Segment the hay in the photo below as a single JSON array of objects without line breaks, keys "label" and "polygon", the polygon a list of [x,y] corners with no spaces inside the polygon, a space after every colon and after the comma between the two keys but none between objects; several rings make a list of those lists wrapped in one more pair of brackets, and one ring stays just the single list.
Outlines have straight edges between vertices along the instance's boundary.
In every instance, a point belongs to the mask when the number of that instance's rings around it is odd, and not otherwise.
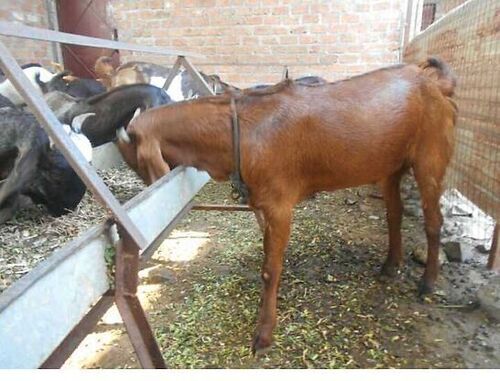
[{"label": "hay", "polygon": [[[44,207],[31,204],[28,208],[19,211],[11,220],[0,226],[0,293],[14,282],[34,268],[39,262],[51,255],[53,251],[61,247],[94,225],[104,221],[106,217],[106,213],[88,191],[75,210],[67,214],[57,218],[49,216]],[[144,188],[142,181],[129,169],[125,165],[115,168],[98,172],[113,193],[121,203],[130,199]]]}]

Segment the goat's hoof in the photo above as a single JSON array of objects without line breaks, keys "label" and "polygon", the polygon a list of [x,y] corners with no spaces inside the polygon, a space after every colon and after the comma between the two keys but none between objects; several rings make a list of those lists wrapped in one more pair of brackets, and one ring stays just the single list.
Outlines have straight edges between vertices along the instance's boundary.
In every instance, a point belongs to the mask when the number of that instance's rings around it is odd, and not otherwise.
[{"label": "goat's hoof", "polygon": [[380,276],[381,280],[384,280],[388,278],[395,278],[398,274],[398,266],[396,266],[387,262],[385,262],[382,267],[380,272]]},{"label": "goat's hoof", "polygon": [[252,353],[254,357],[256,357],[264,355],[270,351],[272,347],[272,340],[263,338],[257,334],[254,338],[253,342],[252,343]]},{"label": "goat's hoof", "polygon": [[418,286],[418,295],[420,299],[420,300],[424,300],[425,296],[432,294],[434,289],[434,286],[429,282],[424,279],[421,279]]}]

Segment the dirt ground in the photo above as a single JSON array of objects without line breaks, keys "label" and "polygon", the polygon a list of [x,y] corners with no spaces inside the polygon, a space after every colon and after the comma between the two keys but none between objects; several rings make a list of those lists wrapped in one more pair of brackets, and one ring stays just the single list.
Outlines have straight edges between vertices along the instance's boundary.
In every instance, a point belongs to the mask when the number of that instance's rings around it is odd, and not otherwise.
[{"label": "dirt ground", "polygon": [[[403,224],[403,232],[406,261],[397,279],[383,282],[377,275],[386,255],[387,235],[383,201],[373,197],[374,187],[356,189],[321,194],[296,206],[293,228],[281,283],[274,348],[266,356],[255,358],[251,355],[250,344],[255,326],[261,285],[262,238],[253,214],[245,212],[231,213],[192,211],[165,242],[142,272],[140,295],[168,366],[172,368],[500,368],[500,324],[488,320],[478,305],[475,291],[494,274],[485,270],[486,256],[477,252],[468,264],[444,262],[436,293],[422,302],[417,299],[416,286],[424,267],[412,260],[412,252],[426,247],[420,213],[406,213]],[[111,309],[65,364],[65,368],[135,368],[139,365],[116,310]],[[228,202],[229,189],[227,185],[209,183],[197,198],[201,202]]]}]

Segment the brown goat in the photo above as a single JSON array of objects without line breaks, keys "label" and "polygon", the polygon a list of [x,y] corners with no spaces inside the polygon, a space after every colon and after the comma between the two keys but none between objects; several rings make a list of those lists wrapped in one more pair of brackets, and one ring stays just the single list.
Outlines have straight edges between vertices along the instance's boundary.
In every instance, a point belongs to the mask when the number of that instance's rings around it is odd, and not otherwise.
[{"label": "brown goat", "polygon": [[[317,86],[299,85],[287,80],[269,89],[234,95],[241,129],[241,175],[249,190],[249,204],[263,228],[265,257],[261,274],[264,286],[257,328],[252,347],[254,352],[267,349],[272,344],[272,332],[276,322],[277,295],[285,248],[288,244],[293,206],[316,191],[328,191],[374,183],[381,183],[386,205],[389,230],[389,252],[382,269],[382,274],[394,276],[403,259],[400,228],[402,216],[402,206],[399,187],[402,174],[412,167],[421,194],[428,245],[428,262],[419,287],[420,294],[431,293],[438,273],[438,253],[442,218],[439,205],[443,178],[453,150],[456,107],[450,97],[455,86],[455,78],[446,64],[438,59],[431,58],[420,65],[400,65],[378,70],[346,80]],[[228,180],[233,169],[234,161],[232,145],[230,96],[219,96],[178,103],[150,110],[138,116],[127,128],[130,144],[119,140],[119,147],[127,162],[149,185],[166,174],[172,165],[188,165],[207,171],[216,181]]]}]

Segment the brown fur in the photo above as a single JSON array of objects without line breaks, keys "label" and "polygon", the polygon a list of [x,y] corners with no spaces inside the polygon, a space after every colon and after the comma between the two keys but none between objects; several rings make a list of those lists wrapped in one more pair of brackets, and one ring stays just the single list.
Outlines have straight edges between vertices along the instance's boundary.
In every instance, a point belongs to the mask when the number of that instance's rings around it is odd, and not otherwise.
[{"label": "brown fur", "polygon": [[110,57],[102,56],[97,59],[94,68],[97,77],[100,81],[108,90],[124,85],[140,83],[150,83],[150,76],[142,70],[141,66],[137,64],[133,64],[130,66],[120,67],[115,69],[112,64],[112,60]]},{"label": "brown fur", "polygon": [[[373,183],[381,184],[386,203],[389,232],[389,254],[381,272],[386,275],[394,275],[403,258],[400,232],[402,205],[399,190],[401,176],[409,168],[413,169],[422,197],[428,246],[428,260],[420,288],[421,293],[431,292],[438,273],[439,234],[442,221],[439,205],[443,178],[453,150],[453,132],[457,109],[447,96],[453,93],[455,79],[445,63],[433,58],[420,65],[401,65],[379,70],[346,80],[318,86],[301,86],[287,80],[271,88],[235,94],[241,129],[241,159],[242,177],[250,191],[249,205],[253,208],[264,233],[265,257],[262,272],[264,286],[257,330],[253,344],[255,352],[266,348],[272,343],[272,331],[276,323],[276,301],[285,248],[288,243],[293,206],[316,191],[327,191]],[[127,163],[149,184],[167,173],[171,165],[188,165],[206,171],[216,180],[227,180],[233,168],[229,95],[200,99],[157,108],[138,116],[127,129],[132,143],[119,142],[119,147]]]}]

